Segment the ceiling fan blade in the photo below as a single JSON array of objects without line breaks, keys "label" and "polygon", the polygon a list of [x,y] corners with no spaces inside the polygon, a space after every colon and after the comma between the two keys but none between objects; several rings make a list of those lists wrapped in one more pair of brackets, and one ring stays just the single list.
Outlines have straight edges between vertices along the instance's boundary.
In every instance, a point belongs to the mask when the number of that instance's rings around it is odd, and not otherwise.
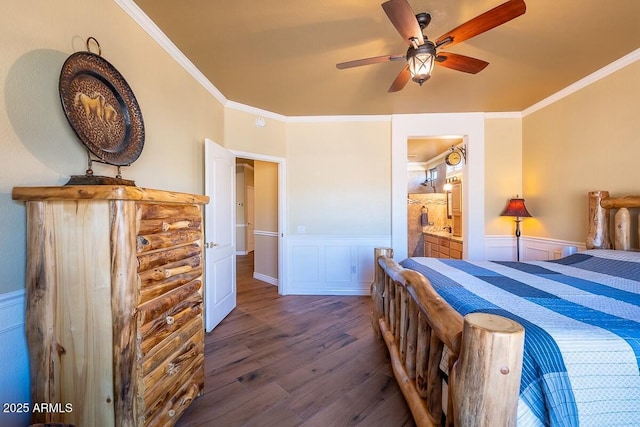
[{"label": "ceiling fan blade", "polygon": [[404,60],[406,55],[402,54],[396,54],[394,55],[387,55],[356,60],[349,61],[336,64],[337,69],[343,69],[373,64],[393,61]]},{"label": "ceiling fan blade", "polygon": [[402,90],[411,78],[411,74],[409,70],[409,66],[407,64],[398,75],[388,90],[389,93],[398,91]]},{"label": "ceiling fan blade", "polygon": [[436,46],[439,47],[443,45],[451,46],[473,37],[505,23],[525,13],[526,11],[526,5],[523,0],[510,0],[464,23],[440,37],[436,41]]},{"label": "ceiling fan blade", "polygon": [[482,60],[458,54],[445,52],[439,52],[435,59],[436,63],[447,68],[472,74],[475,74],[483,70],[489,63]]},{"label": "ceiling fan blade", "polygon": [[382,6],[389,19],[405,41],[410,45],[412,45],[411,39],[415,39],[418,45],[422,45],[424,42],[422,31],[415,15],[407,0],[389,0],[382,4]]}]

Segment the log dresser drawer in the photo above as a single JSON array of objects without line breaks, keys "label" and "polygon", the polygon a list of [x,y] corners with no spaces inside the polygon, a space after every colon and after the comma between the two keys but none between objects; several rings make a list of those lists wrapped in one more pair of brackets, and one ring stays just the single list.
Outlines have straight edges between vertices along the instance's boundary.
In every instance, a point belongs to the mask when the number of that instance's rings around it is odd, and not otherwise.
[{"label": "log dresser drawer", "polygon": [[74,411],[61,414],[33,413],[32,423],[60,422],[82,426],[172,426],[192,401],[202,392],[204,380],[203,278],[204,274],[202,210],[209,199],[205,196],[146,189],[130,186],[66,186],[62,187],[23,187],[14,189],[13,198],[27,202],[27,338],[31,362],[32,402],[71,402]]}]

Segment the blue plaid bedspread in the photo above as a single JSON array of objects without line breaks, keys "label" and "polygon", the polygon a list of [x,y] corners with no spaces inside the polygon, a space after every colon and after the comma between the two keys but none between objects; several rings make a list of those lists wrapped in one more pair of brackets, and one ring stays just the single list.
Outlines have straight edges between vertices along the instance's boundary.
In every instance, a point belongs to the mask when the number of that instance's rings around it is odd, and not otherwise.
[{"label": "blue plaid bedspread", "polygon": [[431,258],[413,258],[400,262],[403,267],[418,271],[428,278],[438,293],[455,309],[463,315],[473,312],[488,312],[511,318],[525,326],[525,347],[517,426],[640,426],[640,253],[596,250],[578,253],[556,261],[514,262],[476,262]]}]

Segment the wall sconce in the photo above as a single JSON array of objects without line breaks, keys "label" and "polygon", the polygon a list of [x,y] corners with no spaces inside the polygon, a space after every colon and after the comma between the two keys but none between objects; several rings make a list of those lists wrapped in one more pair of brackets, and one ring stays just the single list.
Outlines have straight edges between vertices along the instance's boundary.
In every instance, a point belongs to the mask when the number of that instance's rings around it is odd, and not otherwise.
[{"label": "wall sconce", "polygon": [[517,261],[520,261],[520,238],[521,234],[520,227],[520,223],[523,217],[531,217],[531,214],[527,210],[523,198],[519,198],[516,195],[516,198],[511,198],[507,206],[501,214],[501,216],[510,216],[515,217],[516,228],[515,233],[516,239]]},{"label": "wall sconce", "polygon": [[452,189],[452,184],[458,181],[458,177],[457,176],[453,176],[455,177],[447,178],[445,183],[443,187],[443,190],[446,192],[450,192]]}]

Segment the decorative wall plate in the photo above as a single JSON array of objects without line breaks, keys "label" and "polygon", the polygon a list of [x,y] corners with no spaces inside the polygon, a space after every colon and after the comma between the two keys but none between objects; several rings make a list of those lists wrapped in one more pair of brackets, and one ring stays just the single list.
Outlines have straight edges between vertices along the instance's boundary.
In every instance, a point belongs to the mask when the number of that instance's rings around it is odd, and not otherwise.
[{"label": "decorative wall plate", "polygon": [[143,149],[145,133],[142,115],[136,99],[131,89],[121,74],[107,61],[99,55],[89,52],[77,52],[68,57],[62,68],[59,81],[59,89],[63,110],[73,130],[87,149],[105,163],[118,166],[130,165],[139,157]]}]

